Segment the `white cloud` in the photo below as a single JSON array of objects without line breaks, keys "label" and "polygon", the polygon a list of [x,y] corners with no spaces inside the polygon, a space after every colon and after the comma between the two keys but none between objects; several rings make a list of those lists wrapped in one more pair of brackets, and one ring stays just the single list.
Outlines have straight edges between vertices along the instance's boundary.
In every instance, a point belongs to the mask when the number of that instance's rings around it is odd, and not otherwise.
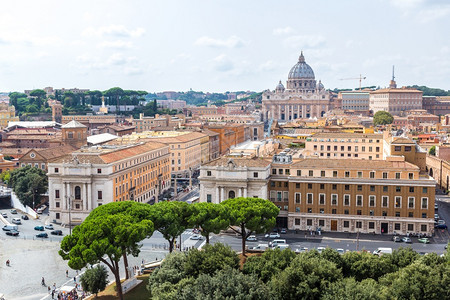
[{"label": "white cloud", "polygon": [[434,21],[442,18],[450,14],[450,3],[446,0],[391,0],[392,5],[397,8],[401,10],[402,15],[405,17],[412,17],[417,21],[421,23],[426,23]]},{"label": "white cloud", "polygon": [[191,59],[191,55],[185,53],[181,53],[179,54],[170,60],[170,63],[173,64],[180,61],[190,61]]},{"label": "white cloud", "polygon": [[216,39],[206,36],[204,36],[197,39],[194,44],[200,46],[214,47],[221,48],[238,48],[243,46],[247,43],[240,38],[236,36],[232,36],[227,39]]},{"label": "white cloud", "polygon": [[234,69],[234,65],[232,61],[224,54],[222,54],[213,59],[214,69],[221,72],[226,72],[231,70]]},{"label": "white cloud", "polygon": [[128,49],[133,47],[133,43],[129,41],[117,40],[113,41],[104,41],[98,44],[98,47],[105,48],[124,49]]},{"label": "white cloud", "polygon": [[127,75],[133,76],[136,75],[140,75],[144,73],[144,71],[143,69],[139,67],[128,66],[124,68],[124,73]]},{"label": "white cloud", "polygon": [[273,30],[273,34],[276,35],[281,35],[290,34],[294,32],[293,28],[292,28],[289,26],[285,27],[276,28]]},{"label": "white cloud", "polygon": [[92,27],[88,27],[83,31],[82,35],[88,37],[110,36],[123,37],[128,37],[132,38],[141,37],[145,33],[145,29],[140,27],[133,29],[129,29],[122,25],[110,25],[108,26],[104,26],[96,28]]},{"label": "white cloud", "polygon": [[319,35],[294,35],[296,36],[291,36],[286,38],[283,42],[284,45],[290,47],[298,49],[315,48],[324,46],[326,40],[323,36]]},{"label": "white cloud", "polygon": [[258,70],[261,71],[273,71],[276,67],[275,63],[271,60],[269,60],[259,65]]}]

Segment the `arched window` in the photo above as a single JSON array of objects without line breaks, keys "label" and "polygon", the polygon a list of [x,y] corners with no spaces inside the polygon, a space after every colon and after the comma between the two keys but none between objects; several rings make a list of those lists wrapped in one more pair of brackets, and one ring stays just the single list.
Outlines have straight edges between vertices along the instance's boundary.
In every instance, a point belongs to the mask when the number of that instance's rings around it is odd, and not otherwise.
[{"label": "arched window", "polygon": [[229,197],[227,198],[231,199],[235,198],[235,193],[232,189],[230,192],[229,190],[229,196],[228,194]]},{"label": "arched window", "polygon": [[81,200],[81,188],[78,186],[76,186],[75,189],[75,199],[79,200],[80,198]]}]

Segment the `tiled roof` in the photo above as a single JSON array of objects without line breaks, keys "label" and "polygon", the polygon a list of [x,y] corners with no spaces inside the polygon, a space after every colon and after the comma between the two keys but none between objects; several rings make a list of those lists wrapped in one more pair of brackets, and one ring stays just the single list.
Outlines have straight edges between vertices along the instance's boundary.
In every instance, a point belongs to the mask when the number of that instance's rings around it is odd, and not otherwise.
[{"label": "tiled roof", "polygon": [[292,169],[300,168],[323,169],[342,169],[375,170],[401,170],[399,169],[408,170],[419,170],[419,167],[410,163],[403,161],[368,160],[358,159],[351,159],[347,160],[341,159],[329,159],[311,158],[307,158],[294,163],[291,167]]},{"label": "tiled roof", "polygon": [[407,138],[400,137],[400,138],[395,139],[390,143],[393,144],[415,144],[415,142]]},{"label": "tiled roof", "polygon": [[384,135],[380,134],[372,134],[352,133],[347,133],[339,132],[327,133],[319,132],[314,135],[313,138],[362,138],[369,138],[382,139]]},{"label": "tiled roof", "polygon": [[110,163],[121,160],[125,159],[161,148],[167,147],[166,145],[161,143],[155,142],[147,142],[147,143],[125,148],[100,155],[101,159],[106,163]]},{"label": "tiled roof", "polygon": [[87,128],[86,126],[79,122],[75,120],[73,120],[68,123],[63,125],[61,128]]},{"label": "tiled roof", "polygon": [[423,93],[422,91],[414,89],[400,88],[391,89],[393,88],[387,88],[385,89],[381,89],[373,91],[370,92],[370,94],[390,93]]},{"label": "tiled roof", "polygon": [[267,167],[271,162],[270,160],[266,160],[258,158],[238,158],[222,157],[215,160],[209,162],[205,164],[202,165],[205,166],[228,166],[228,162],[233,162],[236,166],[237,167]]},{"label": "tiled roof", "polygon": [[45,158],[48,159],[59,157],[73,152],[79,149],[70,145],[63,145],[61,146],[54,147],[43,149],[35,149],[35,151]]},{"label": "tiled roof", "polygon": [[219,133],[212,131],[208,129],[203,129],[202,132],[203,133],[209,136],[219,136]]}]

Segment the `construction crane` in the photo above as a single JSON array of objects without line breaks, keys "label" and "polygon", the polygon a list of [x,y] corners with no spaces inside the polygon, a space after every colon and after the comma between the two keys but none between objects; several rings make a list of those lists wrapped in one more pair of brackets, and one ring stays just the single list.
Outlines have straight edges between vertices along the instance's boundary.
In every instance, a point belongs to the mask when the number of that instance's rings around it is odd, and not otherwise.
[{"label": "construction crane", "polygon": [[366,79],[365,75],[364,78],[360,73],[360,76],[356,78],[343,78],[338,80],[359,80],[359,90],[361,90],[361,86],[362,80],[365,80]]}]

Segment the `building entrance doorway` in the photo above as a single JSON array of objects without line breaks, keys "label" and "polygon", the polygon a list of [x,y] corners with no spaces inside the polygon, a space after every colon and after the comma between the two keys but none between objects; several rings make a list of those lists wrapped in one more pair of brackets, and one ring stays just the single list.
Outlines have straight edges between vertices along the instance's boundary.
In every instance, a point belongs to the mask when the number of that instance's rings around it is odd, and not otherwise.
[{"label": "building entrance doorway", "polygon": [[331,231],[337,231],[337,220],[331,220]]},{"label": "building entrance doorway", "polygon": [[381,232],[382,234],[387,233],[388,233],[388,223],[381,223]]}]

